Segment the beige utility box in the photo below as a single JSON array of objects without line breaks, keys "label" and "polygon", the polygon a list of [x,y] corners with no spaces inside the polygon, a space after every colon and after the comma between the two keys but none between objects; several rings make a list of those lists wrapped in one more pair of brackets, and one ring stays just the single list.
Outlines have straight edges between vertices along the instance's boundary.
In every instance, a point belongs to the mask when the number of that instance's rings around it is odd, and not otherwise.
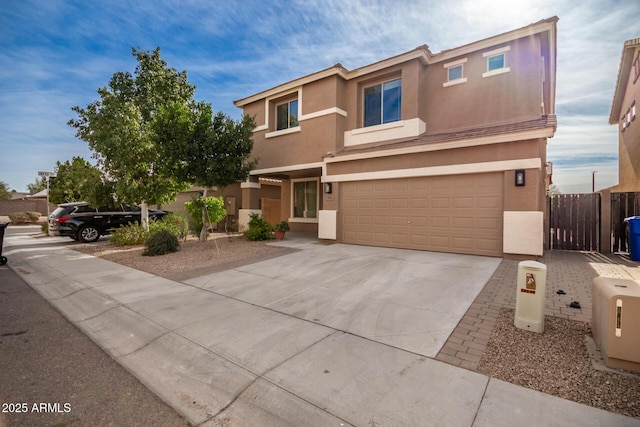
[{"label": "beige utility box", "polygon": [[514,325],[518,328],[540,333],[544,332],[544,314],[545,304],[546,274],[547,270],[546,265],[535,261],[521,261],[518,266],[517,287],[515,316]]},{"label": "beige utility box", "polygon": [[599,348],[607,366],[636,372],[640,372],[640,283],[632,280],[598,277],[593,280],[592,291],[592,328],[594,341]]}]

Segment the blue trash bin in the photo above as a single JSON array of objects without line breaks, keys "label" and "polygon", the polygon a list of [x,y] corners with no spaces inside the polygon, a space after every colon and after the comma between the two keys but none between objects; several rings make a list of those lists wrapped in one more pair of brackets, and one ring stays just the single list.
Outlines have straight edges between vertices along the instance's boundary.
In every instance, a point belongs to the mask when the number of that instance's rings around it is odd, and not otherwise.
[{"label": "blue trash bin", "polygon": [[630,258],[634,261],[640,261],[640,216],[635,216],[633,217],[625,218],[625,222],[627,223],[628,232],[628,240],[630,252]]}]

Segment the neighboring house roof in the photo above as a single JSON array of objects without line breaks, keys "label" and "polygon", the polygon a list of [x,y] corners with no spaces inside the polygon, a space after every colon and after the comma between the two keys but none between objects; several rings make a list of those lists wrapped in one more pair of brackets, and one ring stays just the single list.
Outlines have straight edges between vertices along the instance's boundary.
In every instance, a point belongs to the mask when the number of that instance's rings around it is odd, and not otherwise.
[{"label": "neighboring house roof", "polygon": [[[425,44],[412,50],[381,61],[352,70],[345,69],[339,62],[333,66],[282,84],[242,99],[234,101],[234,105],[240,108],[251,103],[301,86],[333,75],[338,75],[348,80],[415,59],[419,59],[426,65],[444,61],[476,51],[542,32],[553,30],[552,34],[555,39],[555,25],[559,19],[556,15],[521,28],[458,47],[433,54]],[[550,44],[552,61],[551,68],[555,71],[556,51],[556,42],[554,38]],[[555,83],[550,86],[555,88]]]},{"label": "neighboring house roof", "polygon": [[640,46],[640,38],[636,38],[625,41],[622,51],[619,70],[615,88],[613,101],[609,119],[609,124],[618,124],[620,117],[622,108],[622,104],[626,91],[629,78],[631,72],[635,49]]},{"label": "neighboring house roof", "polygon": [[41,191],[32,195],[28,196],[30,198],[46,198],[47,196],[47,189],[45,189]]}]

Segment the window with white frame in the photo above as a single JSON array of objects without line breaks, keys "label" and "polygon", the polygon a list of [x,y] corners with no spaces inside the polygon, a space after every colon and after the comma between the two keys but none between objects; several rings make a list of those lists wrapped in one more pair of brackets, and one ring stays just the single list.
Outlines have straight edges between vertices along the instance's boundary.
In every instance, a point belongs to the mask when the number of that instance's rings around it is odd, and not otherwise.
[{"label": "window with white frame", "polygon": [[284,103],[276,105],[276,130],[283,130],[291,128],[298,126],[298,100],[297,99]]},{"label": "window with white frame", "polygon": [[316,177],[312,179],[300,179],[292,180],[292,218],[307,219],[316,219],[318,216],[319,192],[319,181]]},{"label": "window with white frame", "polygon": [[483,57],[486,58],[486,72],[482,74],[482,78],[504,73],[511,71],[507,64],[506,53],[510,50],[510,46],[507,46],[491,51],[483,53]]},{"label": "window with white frame", "polygon": [[443,87],[445,87],[467,82],[467,78],[464,75],[464,65],[468,60],[465,58],[457,61],[443,64],[447,74],[447,82],[443,83]]},{"label": "window with white frame", "polygon": [[397,79],[364,88],[364,127],[378,125],[401,120],[401,79]]},{"label": "window with white frame", "polygon": [[635,101],[634,101],[626,113],[622,115],[621,122],[621,129],[623,133],[631,124],[633,120],[634,121],[636,117],[636,105]]},{"label": "window with white frame", "polygon": [[487,71],[491,71],[504,68],[505,64],[505,55],[506,54],[502,53],[497,55],[491,56],[487,58]]}]

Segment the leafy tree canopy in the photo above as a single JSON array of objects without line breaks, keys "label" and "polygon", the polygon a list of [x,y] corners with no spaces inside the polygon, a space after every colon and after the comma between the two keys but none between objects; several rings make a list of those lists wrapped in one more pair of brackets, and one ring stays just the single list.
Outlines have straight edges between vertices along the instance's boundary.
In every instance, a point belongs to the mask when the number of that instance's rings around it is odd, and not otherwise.
[{"label": "leafy tree canopy", "polygon": [[38,179],[37,177],[35,182],[27,185],[27,189],[30,195],[33,195],[37,193],[46,189],[47,187],[47,182],[46,177],[39,177]]},{"label": "leafy tree canopy", "polygon": [[11,193],[8,186],[5,182],[1,181],[0,182],[0,200],[7,200],[11,198]]},{"label": "leafy tree canopy", "polygon": [[84,140],[95,153],[99,163],[115,183],[115,192],[121,200],[131,203],[167,203],[175,199],[176,192],[186,189],[189,185],[175,177],[175,167],[176,159],[168,158],[161,146],[173,143],[182,146],[187,135],[175,135],[181,139],[171,141],[165,140],[157,133],[159,112],[179,108],[189,108],[193,103],[194,86],[189,84],[186,71],[179,72],[172,68],[160,57],[160,47],[151,52],[133,48],[132,53],[139,61],[134,73],[116,71],[107,86],[98,90],[101,99],[84,107],[72,107],[79,117],[69,121],[69,125],[77,129],[76,136]]},{"label": "leafy tree canopy", "polygon": [[102,206],[113,205],[113,184],[104,181],[102,171],[81,157],[75,156],[70,163],[68,160],[63,163],[57,162],[55,168],[56,177],[50,178],[50,189],[49,200],[55,204],[78,201],[85,201],[96,206]]},{"label": "leafy tree canopy", "polygon": [[[252,134],[256,124],[251,116],[244,116],[242,120],[235,121],[220,111],[214,115],[210,103],[200,102],[189,108],[175,104],[159,110],[155,133],[159,137],[158,144],[168,158],[181,159],[172,163],[173,173],[182,180],[198,184],[204,187],[203,198],[208,200],[206,195],[208,187],[224,187],[245,179],[257,162],[249,159],[253,146]],[[207,210],[204,203],[200,203],[202,219],[200,223],[206,223]],[[200,241],[207,240],[204,226],[201,231]],[[187,141],[182,144],[175,141]]]}]

